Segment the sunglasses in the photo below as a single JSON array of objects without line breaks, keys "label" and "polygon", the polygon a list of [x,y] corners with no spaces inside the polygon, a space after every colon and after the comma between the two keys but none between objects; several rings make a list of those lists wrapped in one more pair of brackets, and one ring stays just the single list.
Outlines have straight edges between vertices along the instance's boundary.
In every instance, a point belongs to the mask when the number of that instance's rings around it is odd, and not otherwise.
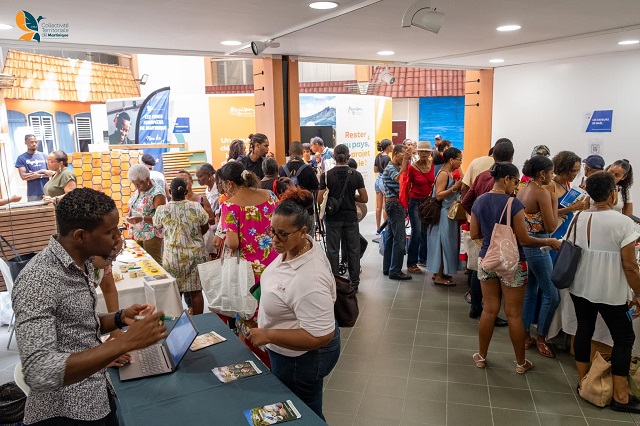
[{"label": "sunglasses", "polygon": [[289,233],[282,231],[276,231],[273,227],[269,226],[267,230],[272,238],[276,238],[277,237],[279,241],[284,242],[286,242],[290,236],[296,233],[301,231],[304,227],[300,228],[295,231]]}]

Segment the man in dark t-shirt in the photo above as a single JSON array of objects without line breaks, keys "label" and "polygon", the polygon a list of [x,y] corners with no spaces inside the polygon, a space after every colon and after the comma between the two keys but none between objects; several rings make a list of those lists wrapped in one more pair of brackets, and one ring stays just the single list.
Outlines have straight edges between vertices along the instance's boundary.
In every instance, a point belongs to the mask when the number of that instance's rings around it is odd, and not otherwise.
[{"label": "man in dark t-shirt", "polygon": [[[350,169],[347,163],[349,159],[349,150],[346,145],[341,144],[334,148],[334,157],[337,165],[327,172],[321,175],[318,200],[321,204],[325,195],[338,199],[347,184],[342,203],[339,208],[334,214],[326,216],[326,234],[327,256],[334,274],[339,274],[339,254],[341,241],[344,234],[348,243],[346,249],[348,256],[347,260],[349,275],[353,287],[357,290],[360,280],[360,260],[359,227],[356,206],[356,202],[367,203],[368,197],[362,175],[356,170]],[[329,194],[325,194],[328,188]]]},{"label": "man in dark t-shirt", "polygon": [[27,147],[27,151],[19,156],[16,161],[15,166],[18,169],[21,179],[27,182],[27,201],[42,201],[44,194],[44,187],[48,180],[54,173],[47,168],[47,156],[43,153],[37,151],[38,142],[35,135],[29,134],[25,136],[25,144]]},{"label": "man in dark t-shirt", "polygon": [[289,146],[290,161],[279,169],[279,176],[292,178],[295,177],[299,187],[310,191],[313,193],[318,190],[319,183],[315,173],[312,167],[304,162],[302,155],[302,144],[299,142],[292,142]]}]

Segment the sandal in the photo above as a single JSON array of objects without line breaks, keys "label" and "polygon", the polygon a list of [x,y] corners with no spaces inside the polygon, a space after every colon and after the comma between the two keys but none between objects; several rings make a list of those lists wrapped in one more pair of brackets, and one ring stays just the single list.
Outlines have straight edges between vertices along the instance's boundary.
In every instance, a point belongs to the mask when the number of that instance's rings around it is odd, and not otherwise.
[{"label": "sandal", "polygon": [[536,340],[536,346],[540,354],[541,355],[548,358],[555,358],[556,356],[555,352],[549,347],[545,341],[541,342],[540,342]]},{"label": "sandal", "polygon": [[518,365],[516,360],[516,373],[520,374],[524,374],[525,373],[529,370],[533,368],[533,364],[529,360],[525,359],[525,361],[523,365]]},{"label": "sandal", "polygon": [[[453,276],[445,274],[443,274],[443,277],[448,280],[450,280],[454,277]],[[432,280],[435,281],[436,279],[436,275],[435,273],[432,277]]]},{"label": "sandal", "polygon": [[475,364],[476,367],[481,368],[485,368],[486,366],[486,359],[482,357],[479,353],[474,353],[473,356],[473,360]]},{"label": "sandal", "polygon": [[466,292],[464,296],[466,302],[470,304],[471,304],[471,294],[470,292]]},{"label": "sandal", "polygon": [[414,274],[421,274],[422,272],[422,270],[417,266],[411,266],[407,268],[408,272]]},{"label": "sandal", "polygon": [[535,341],[531,336],[527,336],[525,339],[524,346],[525,346],[525,350],[529,349],[535,342]]},{"label": "sandal", "polygon": [[445,280],[447,281],[435,281],[433,282],[437,285],[450,286],[455,286],[456,284],[456,283],[449,279]]}]

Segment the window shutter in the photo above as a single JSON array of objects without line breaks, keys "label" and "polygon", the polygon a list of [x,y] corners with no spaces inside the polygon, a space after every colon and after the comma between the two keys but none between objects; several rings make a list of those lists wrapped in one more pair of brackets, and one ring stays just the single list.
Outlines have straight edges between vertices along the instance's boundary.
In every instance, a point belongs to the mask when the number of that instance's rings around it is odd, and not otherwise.
[{"label": "window shutter", "polygon": [[78,144],[82,140],[87,140],[92,141],[92,134],[91,119],[88,117],[75,117],[76,137]]}]

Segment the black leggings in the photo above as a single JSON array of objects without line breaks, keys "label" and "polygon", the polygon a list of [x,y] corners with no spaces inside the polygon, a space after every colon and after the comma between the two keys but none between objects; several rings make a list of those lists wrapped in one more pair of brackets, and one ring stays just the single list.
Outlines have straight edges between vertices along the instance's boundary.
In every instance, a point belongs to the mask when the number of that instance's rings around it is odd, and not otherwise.
[{"label": "black leggings", "polygon": [[611,357],[612,375],[627,377],[629,373],[631,355],[635,337],[632,325],[625,313],[629,310],[628,305],[610,305],[599,303],[594,303],[584,298],[571,294],[575,308],[578,325],[574,343],[575,359],[578,362],[590,363],[591,342],[595,329],[597,314],[600,313],[610,332],[614,343]]}]

